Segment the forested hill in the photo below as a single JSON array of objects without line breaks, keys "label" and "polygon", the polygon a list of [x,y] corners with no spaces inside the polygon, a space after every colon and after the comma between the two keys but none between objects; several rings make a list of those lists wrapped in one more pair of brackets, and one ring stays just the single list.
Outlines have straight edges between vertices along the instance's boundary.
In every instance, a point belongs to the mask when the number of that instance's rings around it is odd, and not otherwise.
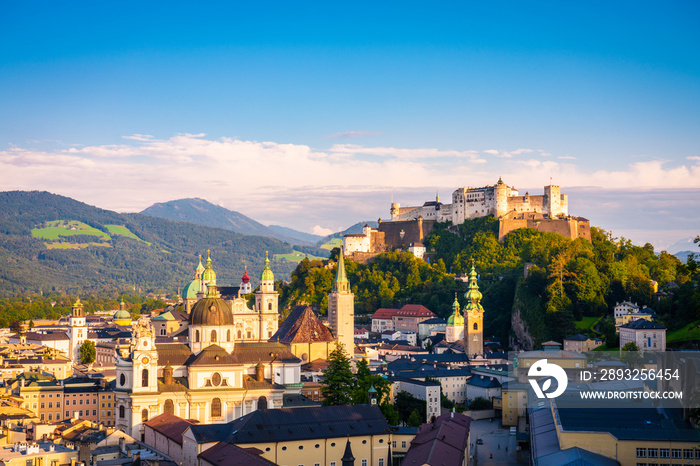
[{"label": "forested hill", "polygon": [[[136,288],[146,292],[172,293],[183,287],[191,278],[200,253],[206,258],[206,251],[210,249],[219,284],[237,286],[246,264],[254,283],[262,270],[266,249],[271,255],[292,253],[292,246],[272,238],[240,235],[223,229],[207,227],[137,214],[122,214],[94,207],[69,198],[45,192],[15,192],[0,192],[0,293],[4,294],[55,291],[66,293],[95,293]],[[286,278],[296,264],[286,261],[272,262],[276,278]]]},{"label": "forested hill", "polygon": [[[479,276],[479,285],[483,296],[485,334],[501,337],[505,342],[519,340],[526,348],[537,347],[541,342],[552,339],[559,340],[581,331],[604,339],[611,346],[617,345],[613,322],[607,318],[616,302],[628,299],[651,307],[661,316],[658,321],[673,331],[695,322],[700,316],[700,273],[695,262],[684,264],[670,254],[655,255],[652,245],[635,246],[629,240],[613,238],[603,230],[592,227],[592,241],[574,240],[555,234],[523,229],[513,231],[501,242],[497,241],[498,221],[492,217],[467,221],[461,225],[438,224],[425,242],[430,252],[430,263],[414,258],[410,253],[386,253],[366,265],[346,261],[346,269],[356,300],[356,315],[373,312],[380,307],[399,307],[404,304],[423,304],[443,318],[448,318],[456,292],[463,308],[465,301],[466,284],[455,279],[455,274],[469,272],[473,261]],[[335,271],[335,262],[303,261],[292,274],[290,284],[281,287],[282,302],[288,306],[301,302],[310,303],[322,312],[327,310],[327,294],[331,287]],[[668,290],[668,296],[657,301],[653,291],[653,279],[662,290]],[[576,327],[574,321],[596,323],[592,328]],[[523,278],[526,263],[529,277]]]}]

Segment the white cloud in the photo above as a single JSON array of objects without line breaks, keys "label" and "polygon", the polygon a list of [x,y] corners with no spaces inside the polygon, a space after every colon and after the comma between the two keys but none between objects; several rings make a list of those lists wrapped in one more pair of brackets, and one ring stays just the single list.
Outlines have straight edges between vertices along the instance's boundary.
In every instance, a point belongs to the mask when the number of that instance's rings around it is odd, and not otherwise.
[{"label": "white cloud", "polygon": [[328,224],[349,226],[357,221],[386,218],[393,193],[397,202],[412,205],[433,197],[437,188],[446,200],[453,189],[462,186],[481,186],[495,183],[500,175],[508,185],[534,189],[549,184],[550,177],[565,190],[578,186],[603,187],[620,189],[639,188],[700,188],[700,164],[657,161],[638,162],[619,170],[592,169],[582,161],[565,158],[557,160],[540,158],[540,151],[518,149],[520,154],[533,153],[530,159],[513,158],[505,162],[479,156],[499,154],[496,150],[445,150],[434,148],[367,147],[355,144],[335,144],[326,150],[318,150],[305,145],[227,138],[211,139],[202,134],[179,134],[167,139],[158,139],[145,135],[129,135],[125,144],[64,148],[48,151],[17,147],[0,150],[0,185],[7,190],[46,190],[72,197],[99,207],[120,211],[140,211],[153,203],[188,197],[199,197],[241,212],[266,223],[297,225],[298,229],[312,230]]},{"label": "white cloud", "polygon": [[487,154],[494,155],[498,155],[499,153],[499,151],[497,150],[484,150],[483,152]]},{"label": "white cloud", "polygon": [[685,158],[688,160],[699,161],[700,161],[700,156],[689,156]]},{"label": "white cloud", "polygon": [[559,156],[558,159],[565,160],[575,160],[576,158],[577,157],[569,156]]},{"label": "white cloud", "polygon": [[152,140],[154,136],[150,135],[136,134],[129,136],[122,136],[123,140],[124,139],[139,141],[147,141]]},{"label": "white cloud", "polygon": [[312,233],[316,235],[325,236],[332,234],[334,231],[328,228],[321,227],[320,225],[315,225],[312,230]]}]

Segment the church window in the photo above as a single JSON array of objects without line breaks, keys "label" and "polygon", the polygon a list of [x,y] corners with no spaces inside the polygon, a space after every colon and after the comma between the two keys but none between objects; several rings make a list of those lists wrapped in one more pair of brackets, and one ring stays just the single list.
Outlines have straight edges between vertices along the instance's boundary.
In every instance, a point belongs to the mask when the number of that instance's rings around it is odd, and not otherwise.
[{"label": "church window", "polygon": [[120,377],[120,386],[125,386],[126,384],[126,378],[124,374],[121,374]]},{"label": "church window", "polygon": [[268,408],[268,404],[267,399],[265,396],[260,396],[258,399],[258,409],[262,410]]},{"label": "church window", "polygon": [[214,398],[213,400],[212,398],[211,409],[211,417],[213,418],[217,418],[221,417],[221,400],[218,398]]},{"label": "church window", "polygon": [[174,404],[172,400],[170,399],[169,399],[165,401],[164,406],[164,413],[173,414],[174,414]]},{"label": "church window", "polygon": [[242,338],[242,331],[239,329],[237,332],[237,338],[240,339]]},{"label": "church window", "polygon": [[216,330],[212,330],[211,333],[211,340],[212,342],[216,342],[217,340],[217,335]]},{"label": "church window", "polygon": [[213,386],[218,386],[221,384],[222,380],[221,374],[217,372],[215,372],[212,376],[211,381]]},{"label": "church window", "polygon": [[147,422],[148,420],[148,409],[143,409],[141,414],[142,422]]},{"label": "church window", "polygon": [[268,303],[268,310],[270,310],[271,312],[272,308],[272,303],[270,303],[272,302]]},{"label": "church window", "polygon": [[476,323],[473,324],[473,329],[476,330],[478,330],[478,324]]},{"label": "church window", "polygon": [[231,341],[231,330],[227,330],[227,340],[225,341]]},{"label": "church window", "polygon": [[200,334],[199,330],[196,330],[195,335],[195,342],[199,342],[200,340]]},{"label": "church window", "polygon": [[250,339],[252,338],[252,334],[251,330],[247,330],[247,338]]},{"label": "church window", "polygon": [[268,338],[271,338],[272,336],[272,331],[270,330],[268,330]]},{"label": "church window", "polygon": [[149,375],[148,369],[143,369],[142,372],[142,387],[148,387]]}]

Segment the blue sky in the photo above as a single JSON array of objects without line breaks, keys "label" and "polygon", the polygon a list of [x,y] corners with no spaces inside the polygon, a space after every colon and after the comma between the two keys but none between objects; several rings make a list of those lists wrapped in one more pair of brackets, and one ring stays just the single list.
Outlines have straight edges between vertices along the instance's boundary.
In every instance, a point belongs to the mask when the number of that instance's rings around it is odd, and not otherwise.
[{"label": "blue sky", "polygon": [[292,2],[189,3],[7,2],[0,6],[0,177],[2,189],[44,189],[117,211],[138,211],[157,201],[199,196],[262,221],[309,231],[338,230],[356,221],[387,216],[391,197],[403,204],[417,204],[439,189],[445,199],[456,187],[492,184],[500,177],[521,190],[539,194],[550,177],[570,195],[570,210],[613,232],[661,246],[700,232],[700,5],[696,2],[448,2],[431,5],[421,2]]}]

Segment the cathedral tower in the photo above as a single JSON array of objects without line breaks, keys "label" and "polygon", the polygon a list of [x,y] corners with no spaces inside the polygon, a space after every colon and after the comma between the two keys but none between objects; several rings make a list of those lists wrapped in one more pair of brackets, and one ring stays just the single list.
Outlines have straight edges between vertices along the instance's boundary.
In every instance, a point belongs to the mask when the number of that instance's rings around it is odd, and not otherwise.
[{"label": "cathedral tower", "polygon": [[261,341],[265,341],[273,336],[278,328],[279,317],[278,300],[278,294],[274,287],[274,275],[270,268],[270,263],[267,250],[266,257],[263,273],[262,271],[259,290],[255,292],[255,309],[259,314],[259,320],[258,337]]},{"label": "cathedral tower", "polygon": [[330,329],[338,342],[343,344],[347,355],[351,358],[354,356],[354,294],[351,292],[349,283],[346,276],[343,247],[341,247],[338,260],[337,276],[334,282],[332,290],[328,297],[328,317]]},{"label": "cathedral tower", "polygon": [[483,354],[483,316],[484,310],[480,302],[482,297],[477,284],[477,274],[472,264],[469,281],[469,288],[465,296],[468,301],[464,309],[464,314],[466,319],[464,332],[465,348],[466,354],[470,357]]}]

